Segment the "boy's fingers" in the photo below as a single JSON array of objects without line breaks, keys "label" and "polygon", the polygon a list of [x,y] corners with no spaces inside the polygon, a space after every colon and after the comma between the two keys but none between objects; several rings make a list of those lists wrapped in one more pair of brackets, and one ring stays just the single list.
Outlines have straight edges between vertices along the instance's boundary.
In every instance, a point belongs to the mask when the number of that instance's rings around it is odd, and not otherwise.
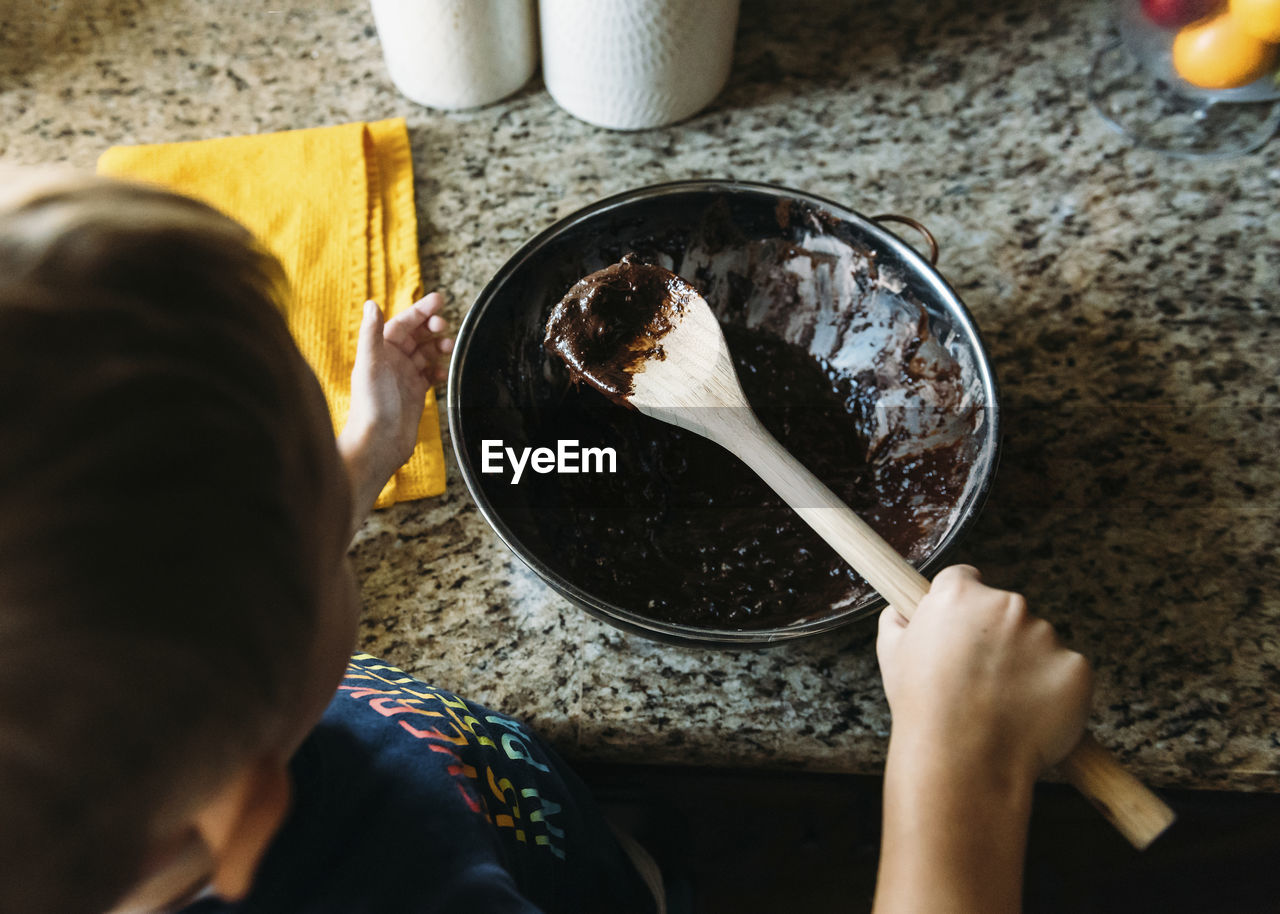
[{"label": "boy's fingers", "polygon": [[396,315],[387,322],[386,329],[386,339],[399,344],[409,337],[428,320],[432,312],[423,307],[427,299],[423,299]]},{"label": "boy's fingers", "polygon": [[929,591],[922,602],[926,609],[939,601],[955,601],[968,586],[981,583],[981,574],[974,566],[959,564],[942,569],[932,580]]},{"label": "boy's fingers", "polygon": [[385,334],[388,340],[401,346],[406,340],[415,338],[422,339],[430,333],[441,333],[448,329],[448,323],[438,312],[444,300],[438,293],[433,293],[391,319],[387,324]]},{"label": "boy's fingers", "polygon": [[981,572],[976,567],[965,564],[956,564],[943,569],[933,579],[934,584],[956,585],[963,581],[982,582]]},{"label": "boy's fingers", "polygon": [[405,330],[410,337],[423,342],[447,333],[449,329],[449,323],[444,317],[438,314],[432,314],[421,319],[410,322],[405,325]]},{"label": "boy's fingers", "polygon": [[384,336],[386,340],[402,347],[406,341],[412,340],[412,334],[417,318],[411,309],[395,316],[387,322],[384,331]]},{"label": "boy's fingers", "polygon": [[909,623],[907,619],[892,606],[886,606],[879,616],[879,632],[881,636],[887,633],[891,635],[906,629]]},{"label": "boy's fingers", "polygon": [[383,331],[383,323],[381,311],[376,302],[368,299],[364,304],[357,348],[357,358],[371,356]]},{"label": "boy's fingers", "polygon": [[907,628],[908,622],[893,606],[886,606],[879,616],[876,647],[877,655],[881,665],[891,659],[899,641]]},{"label": "boy's fingers", "polygon": [[411,316],[414,321],[420,323],[438,314],[443,306],[443,298],[439,293],[433,292],[413,303],[403,314],[407,316]]}]

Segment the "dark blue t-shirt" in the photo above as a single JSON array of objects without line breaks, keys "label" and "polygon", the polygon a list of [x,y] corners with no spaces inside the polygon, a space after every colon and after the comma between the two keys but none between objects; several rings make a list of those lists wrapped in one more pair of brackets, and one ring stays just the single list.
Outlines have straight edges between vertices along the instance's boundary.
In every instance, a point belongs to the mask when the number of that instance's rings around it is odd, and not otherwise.
[{"label": "dark blue t-shirt", "polygon": [[185,914],[360,914],[364,912],[497,914],[539,912],[546,914],[652,914],[654,900],[579,780],[548,747],[520,723],[422,683],[368,655],[356,655],[324,717],[292,761],[295,790],[293,811],[264,859],[249,897],[236,905],[208,899],[184,909]]}]

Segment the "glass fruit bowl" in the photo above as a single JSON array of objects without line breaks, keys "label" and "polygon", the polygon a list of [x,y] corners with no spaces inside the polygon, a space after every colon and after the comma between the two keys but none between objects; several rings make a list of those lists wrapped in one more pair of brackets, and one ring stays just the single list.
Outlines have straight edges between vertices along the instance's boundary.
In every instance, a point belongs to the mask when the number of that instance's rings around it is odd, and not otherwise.
[{"label": "glass fruit bowl", "polygon": [[1089,73],[1088,92],[1094,107],[1108,123],[1140,146],[1185,158],[1229,157],[1247,153],[1265,144],[1280,123],[1280,0],[1116,0],[1112,8],[1119,38],[1098,51]]}]

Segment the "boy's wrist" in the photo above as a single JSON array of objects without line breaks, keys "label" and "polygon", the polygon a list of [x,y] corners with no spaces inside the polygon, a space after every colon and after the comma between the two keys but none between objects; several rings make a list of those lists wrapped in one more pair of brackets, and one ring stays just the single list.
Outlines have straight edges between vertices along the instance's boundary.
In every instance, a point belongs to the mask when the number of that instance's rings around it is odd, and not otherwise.
[{"label": "boy's wrist", "polygon": [[395,444],[387,439],[385,427],[376,422],[358,422],[353,420],[348,422],[338,437],[339,449],[345,459],[350,458],[351,465],[359,469],[367,478],[361,482],[376,486],[379,491],[386,482],[406,461],[410,455],[397,453]]},{"label": "boy's wrist", "polygon": [[995,802],[1008,809],[1029,808],[1038,772],[1035,762],[1013,747],[973,738],[972,732],[951,732],[946,737],[896,727],[891,735],[886,763],[886,789],[923,790],[949,802]]},{"label": "boy's wrist", "polygon": [[395,468],[385,471],[380,467],[372,429],[357,427],[349,423],[337,437],[337,448],[347,472],[352,492],[352,534],[360,526]]},{"label": "boy's wrist", "polygon": [[896,730],[891,736],[884,781],[883,836],[874,914],[941,910],[995,914],[1019,911],[1023,859],[1035,778],[1025,766],[1004,764],[980,755],[924,741]]}]

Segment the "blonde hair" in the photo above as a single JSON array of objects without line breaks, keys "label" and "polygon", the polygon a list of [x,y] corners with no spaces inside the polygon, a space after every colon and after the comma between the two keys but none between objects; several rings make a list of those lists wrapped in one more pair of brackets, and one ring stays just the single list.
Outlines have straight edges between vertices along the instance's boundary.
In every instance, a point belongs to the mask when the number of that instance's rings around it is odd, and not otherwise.
[{"label": "blonde hair", "polygon": [[297,706],[316,619],[315,494],[325,481],[315,429],[318,396],[278,308],[285,285],[278,263],[240,226],[203,204],[150,187],[82,177],[19,176],[8,173],[0,208],[0,713],[0,910],[44,914],[105,909],[138,878],[151,842],[176,807],[213,788],[232,766],[256,750]]}]

